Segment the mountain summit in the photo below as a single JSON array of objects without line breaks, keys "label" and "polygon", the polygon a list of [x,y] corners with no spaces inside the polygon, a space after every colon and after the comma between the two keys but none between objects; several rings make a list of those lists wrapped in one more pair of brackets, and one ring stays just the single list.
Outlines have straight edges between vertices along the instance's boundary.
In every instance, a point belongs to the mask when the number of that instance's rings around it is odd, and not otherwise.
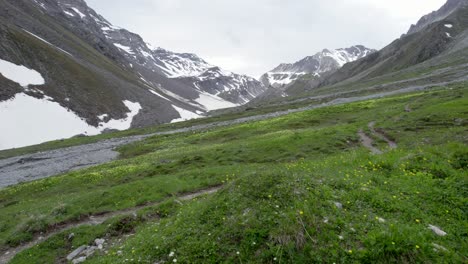
[{"label": "mountain summit", "polygon": [[281,64],[277,67],[269,72],[265,73],[261,78],[262,83],[266,86],[271,86],[275,88],[282,87],[291,83],[296,80],[301,76],[310,74],[316,77],[320,77],[328,74],[340,68],[345,64],[349,62],[355,61],[368,55],[376,51],[368,48],[362,45],[357,45],[352,47],[333,50],[326,49],[312,56],[308,56],[301,60],[291,64]]}]

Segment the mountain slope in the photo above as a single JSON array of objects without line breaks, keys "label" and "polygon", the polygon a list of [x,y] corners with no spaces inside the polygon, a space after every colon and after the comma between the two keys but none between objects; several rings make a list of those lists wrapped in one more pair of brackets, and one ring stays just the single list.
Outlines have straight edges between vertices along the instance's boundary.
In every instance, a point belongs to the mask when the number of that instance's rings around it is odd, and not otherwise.
[{"label": "mountain slope", "polygon": [[[441,55],[448,54],[458,45],[457,51],[468,47],[467,35],[468,21],[468,5],[461,5],[447,17],[428,25],[412,34],[402,36],[381,50],[369,56],[355,62],[346,65],[319,84],[319,86],[325,86],[335,84],[342,81],[353,82],[365,79],[369,79],[389,73],[401,70],[426,61]],[[459,2],[467,3],[464,0]]]},{"label": "mountain slope", "polygon": [[440,9],[424,16],[414,25],[411,25],[411,26],[407,34],[411,34],[415,33],[419,31],[425,27],[433,23],[441,20],[446,18],[456,10],[468,4],[468,1],[464,0],[448,0]]},{"label": "mountain slope", "polygon": [[[80,0],[0,0],[0,60],[19,67],[24,66],[37,72],[45,80],[44,84],[21,87],[17,82],[0,74],[0,110],[5,114],[16,112],[15,107],[16,101],[24,94],[29,100],[41,105],[41,111],[37,111],[33,108],[29,109],[22,115],[3,125],[10,128],[9,135],[16,135],[17,124],[21,122],[23,129],[35,129],[38,134],[49,135],[51,130],[62,132],[58,138],[67,137],[82,133],[95,134],[111,129],[123,129],[177,121],[198,117],[210,110],[236,106],[247,102],[265,90],[261,83],[249,77],[221,71],[193,54],[180,54],[157,48],[153,48],[144,42],[141,37],[124,29],[114,26]],[[51,118],[42,120],[42,125],[29,123],[28,119],[44,119],[39,117],[54,116],[63,110],[72,112],[69,118],[75,129],[63,131],[59,120]],[[133,113],[129,103],[139,109],[137,113]],[[2,137],[2,141],[10,143],[14,139]],[[0,73],[4,72],[9,69],[1,67]],[[41,140],[51,140],[56,138],[46,137]]]}]

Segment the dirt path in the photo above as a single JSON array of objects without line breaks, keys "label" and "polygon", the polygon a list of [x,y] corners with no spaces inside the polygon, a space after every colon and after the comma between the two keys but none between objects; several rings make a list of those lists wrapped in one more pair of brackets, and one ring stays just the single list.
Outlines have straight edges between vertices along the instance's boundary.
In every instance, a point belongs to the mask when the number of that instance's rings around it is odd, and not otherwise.
[{"label": "dirt path", "polygon": [[[360,138],[361,144],[373,153],[379,155],[384,153],[383,151],[374,146],[374,142],[372,138],[370,137],[361,129],[360,131],[359,129],[358,135]],[[395,149],[397,148],[397,144],[386,136],[382,131],[377,131],[375,128],[375,121],[373,121],[368,124],[368,127],[373,136],[374,136],[388,143],[390,149]]]},{"label": "dirt path", "polygon": [[[12,259],[19,253],[32,247],[50,238],[55,235],[68,230],[85,225],[97,225],[101,224],[110,219],[117,216],[128,215],[136,214],[139,210],[143,209],[160,204],[162,202],[156,202],[119,211],[111,212],[88,217],[84,219],[77,222],[70,223],[64,224],[59,225],[45,234],[40,235],[35,237],[33,241],[27,243],[19,246],[15,248],[11,248],[5,251],[0,251],[0,264],[6,264]],[[204,195],[207,195],[215,193],[221,189],[221,186],[205,189],[195,192],[186,194],[178,197],[177,200],[182,201],[188,201]]]},{"label": "dirt path", "polygon": [[383,131],[377,131],[375,128],[375,121],[368,123],[368,126],[370,130],[374,135],[382,140],[384,140],[389,145],[390,149],[395,149],[397,148],[397,144],[386,136]]},{"label": "dirt path", "polygon": [[373,139],[368,136],[368,135],[364,133],[362,129],[358,132],[358,134],[360,138],[361,144],[373,153],[379,155],[384,153],[373,145]]}]

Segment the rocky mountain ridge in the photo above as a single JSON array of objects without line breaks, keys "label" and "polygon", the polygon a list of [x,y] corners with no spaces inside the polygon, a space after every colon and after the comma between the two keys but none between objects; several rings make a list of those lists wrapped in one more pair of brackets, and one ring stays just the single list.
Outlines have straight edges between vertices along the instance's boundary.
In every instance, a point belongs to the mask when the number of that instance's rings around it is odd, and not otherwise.
[{"label": "rocky mountain ridge", "polygon": [[439,10],[435,11],[432,12],[422,17],[417,23],[412,25],[407,33],[407,34],[411,34],[415,33],[419,31],[425,27],[433,23],[444,19],[454,12],[456,10],[464,6],[468,6],[468,0],[448,0]]},{"label": "rocky mountain ridge", "polygon": [[368,48],[362,45],[356,45],[348,48],[342,48],[334,50],[324,49],[323,51],[319,52],[312,56],[308,56],[301,60],[294,63],[284,63],[262,76],[260,80],[266,86],[271,86],[275,88],[280,88],[292,83],[300,77],[306,75],[311,75],[316,77],[320,77],[328,74],[340,68],[345,64],[349,62],[355,61],[368,55],[376,51]]}]

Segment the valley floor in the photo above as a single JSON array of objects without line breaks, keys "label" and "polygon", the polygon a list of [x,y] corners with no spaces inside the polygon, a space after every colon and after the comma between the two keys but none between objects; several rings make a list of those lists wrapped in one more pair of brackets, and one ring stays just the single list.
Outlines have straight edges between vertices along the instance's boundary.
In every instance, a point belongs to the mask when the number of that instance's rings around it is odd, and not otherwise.
[{"label": "valley floor", "polygon": [[[174,134],[156,135],[119,147],[119,160],[57,176],[0,189],[0,261],[15,263],[66,263],[72,260],[90,263],[390,263],[467,263],[468,243],[466,239],[467,208],[468,132],[467,126],[468,82],[382,98],[329,106],[275,117],[271,119]],[[69,254],[81,247],[87,249],[74,256]]]},{"label": "valley floor", "polygon": [[[118,157],[119,153],[113,150],[117,147],[129,144],[152,136],[163,135],[169,135],[181,133],[200,131],[226,126],[275,118],[293,113],[301,112],[309,110],[378,98],[386,96],[417,91],[423,91],[429,89],[434,84],[428,85],[411,86],[404,88],[390,91],[378,92],[368,95],[341,98],[334,95],[329,95],[330,99],[322,103],[315,103],[302,107],[260,114],[254,114],[250,116],[238,118],[234,118],[231,120],[209,122],[208,118],[205,123],[170,130],[139,135],[126,136],[115,138],[104,139],[90,144],[80,144],[66,148],[57,147],[57,149],[47,150],[48,143],[43,144],[46,150],[31,154],[16,156],[10,158],[0,159],[0,188],[17,184],[19,183],[32,181],[56,175],[105,163],[114,160]],[[37,147],[40,149],[41,145],[30,147],[33,148]],[[14,153],[14,149],[9,151]],[[22,149],[28,150],[28,147]]]}]

